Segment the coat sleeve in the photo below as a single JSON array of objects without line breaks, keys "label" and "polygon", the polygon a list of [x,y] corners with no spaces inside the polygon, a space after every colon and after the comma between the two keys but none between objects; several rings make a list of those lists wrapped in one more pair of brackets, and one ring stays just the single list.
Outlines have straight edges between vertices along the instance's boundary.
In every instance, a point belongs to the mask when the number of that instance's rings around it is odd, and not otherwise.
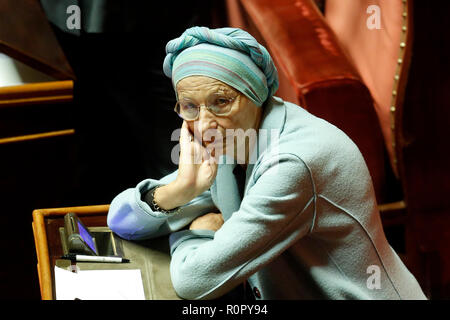
[{"label": "coat sleeve", "polygon": [[107,217],[107,223],[110,229],[124,239],[133,240],[140,240],[158,237],[181,229],[190,223],[194,219],[199,216],[209,212],[218,211],[212,200],[209,189],[185,205],[181,207],[177,214],[169,214],[153,211],[145,201],[141,200],[143,195],[148,191],[158,186],[164,185],[169,183],[175,179],[177,175],[177,170],[159,180],[149,179],[144,180],[138,184],[135,188],[130,188],[120,193],[112,200]]},{"label": "coat sleeve", "polygon": [[255,167],[254,183],[244,197],[239,210],[234,213],[215,234],[209,235],[196,233],[201,230],[186,230],[174,233],[170,237],[172,259],[170,267],[172,282],[177,293],[180,297],[188,299],[207,299],[220,297],[232,289],[279,255],[311,230],[314,212],[314,187],[312,177],[308,168],[301,159],[291,154],[281,154],[277,160],[268,160]]}]

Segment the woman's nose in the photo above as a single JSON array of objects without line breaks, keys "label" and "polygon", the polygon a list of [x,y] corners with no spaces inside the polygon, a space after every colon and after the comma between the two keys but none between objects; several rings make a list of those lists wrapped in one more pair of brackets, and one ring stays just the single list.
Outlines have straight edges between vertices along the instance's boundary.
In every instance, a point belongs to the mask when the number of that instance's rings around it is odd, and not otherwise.
[{"label": "woman's nose", "polygon": [[201,107],[199,112],[198,125],[198,129],[201,134],[205,132],[209,129],[217,129],[217,124],[216,119],[214,114],[210,112],[207,108],[203,107]]}]

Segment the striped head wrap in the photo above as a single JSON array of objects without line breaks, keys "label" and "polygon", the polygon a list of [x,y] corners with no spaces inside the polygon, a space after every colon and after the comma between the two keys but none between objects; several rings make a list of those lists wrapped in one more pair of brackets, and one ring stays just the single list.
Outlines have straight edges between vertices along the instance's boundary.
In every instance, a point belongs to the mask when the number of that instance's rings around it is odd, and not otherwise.
[{"label": "striped head wrap", "polygon": [[266,99],[274,94],[278,88],[278,76],[276,68],[268,51],[253,38],[249,33],[237,28],[227,28],[211,29],[204,27],[193,27],[188,29],[179,37],[168,42],[166,46],[166,55],[163,67],[165,75],[172,79],[173,85],[176,89],[176,84],[183,78],[194,75],[202,75],[217,79],[231,86],[245,95],[258,106],[262,105]]}]

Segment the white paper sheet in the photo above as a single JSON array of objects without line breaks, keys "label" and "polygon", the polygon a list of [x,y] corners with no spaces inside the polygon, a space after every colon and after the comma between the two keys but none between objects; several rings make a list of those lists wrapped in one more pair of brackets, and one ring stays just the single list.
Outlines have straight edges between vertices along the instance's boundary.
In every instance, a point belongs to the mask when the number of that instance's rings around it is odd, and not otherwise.
[{"label": "white paper sheet", "polygon": [[55,266],[55,278],[56,300],[72,300],[76,299],[87,300],[144,300],[145,296],[142,281],[140,269],[124,270],[81,270],[75,273],[69,271]]}]

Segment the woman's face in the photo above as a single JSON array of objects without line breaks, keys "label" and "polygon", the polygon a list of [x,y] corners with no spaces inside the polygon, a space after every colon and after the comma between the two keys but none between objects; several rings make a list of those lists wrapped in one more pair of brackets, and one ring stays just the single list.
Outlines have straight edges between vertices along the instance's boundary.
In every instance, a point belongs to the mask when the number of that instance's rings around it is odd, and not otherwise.
[{"label": "woman's face", "polygon": [[[234,142],[234,155],[238,155],[236,148],[240,148],[244,146],[242,141],[235,142],[236,139],[230,139],[230,134],[241,128],[244,132],[250,129],[258,130],[261,117],[262,108],[257,106],[244,95],[226,84],[218,80],[204,76],[191,76],[178,81],[177,86],[178,100],[186,100],[195,101],[196,105],[201,105],[198,119],[194,121],[186,121],[191,132],[197,137],[201,137],[204,146],[207,146],[213,142],[219,142],[214,140],[215,136],[210,133],[217,130],[224,139],[224,147],[221,153],[226,152],[226,146]],[[227,116],[217,116],[204,107],[211,96],[218,94],[223,95],[229,98],[235,98],[231,111]],[[246,157],[248,157],[248,151],[246,147]],[[234,129],[233,131],[226,129]]]}]

